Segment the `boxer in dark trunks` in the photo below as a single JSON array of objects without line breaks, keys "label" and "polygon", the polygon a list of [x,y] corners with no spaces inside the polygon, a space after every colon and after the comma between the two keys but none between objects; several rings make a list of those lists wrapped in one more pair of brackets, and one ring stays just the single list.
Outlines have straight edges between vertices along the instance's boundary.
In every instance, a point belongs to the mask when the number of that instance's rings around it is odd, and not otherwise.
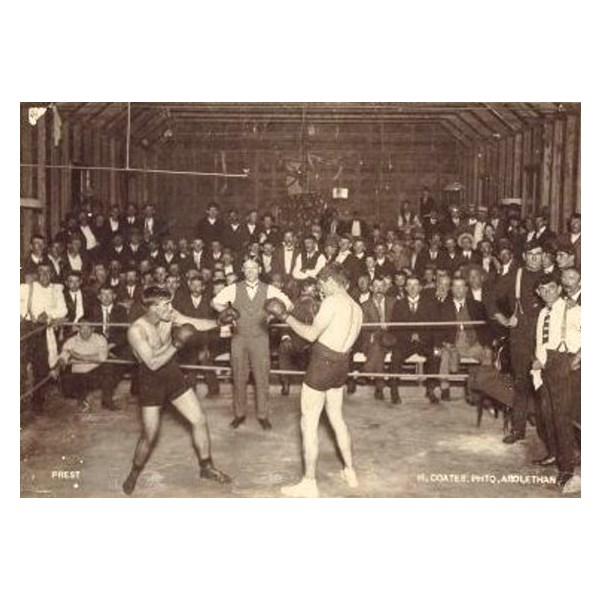
[{"label": "boxer in dark trunks", "polygon": [[287,313],[284,305],[276,299],[270,299],[265,304],[266,310],[286,322],[295,333],[314,343],[309,364],[302,387],[301,398],[301,423],[305,468],[304,477],[297,485],[282,487],[282,494],[291,497],[318,497],[319,493],[316,481],[316,467],[318,455],[318,424],[324,407],[335,434],[337,443],[345,465],[340,475],[350,487],[357,487],[358,483],[353,466],[350,436],[342,414],[344,386],[349,371],[351,350],[360,332],[363,319],[362,308],[346,293],[347,279],[340,264],[330,263],[321,270],[317,278],[324,299],[311,325],[304,324]]},{"label": "boxer in dark trunks", "polygon": [[140,400],[142,407],[142,432],[135,450],[132,468],[123,485],[124,492],[129,495],[133,492],[138,478],[155,445],[160,425],[162,407],[170,402],[191,425],[193,445],[198,457],[200,466],[200,478],[226,483],[232,480],[212,464],[210,439],[205,415],[195,393],[186,380],[175,359],[176,352],[183,343],[181,339],[172,337],[172,325],[190,324],[200,331],[205,331],[218,327],[217,322],[209,319],[196,319],[183,316],[171,307],[171,293],[154,285],[144,290],[142,297],[145,313],[129,327],[127,337],[133,351],[140,362]]}]

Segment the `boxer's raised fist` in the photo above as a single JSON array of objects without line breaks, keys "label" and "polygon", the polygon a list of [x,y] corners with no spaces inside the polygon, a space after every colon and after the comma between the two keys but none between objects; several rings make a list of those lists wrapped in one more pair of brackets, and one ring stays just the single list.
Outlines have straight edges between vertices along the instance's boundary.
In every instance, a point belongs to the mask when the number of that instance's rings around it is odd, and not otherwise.
[{"label": "boxer's raised fist", "polygon": [[180,326],[174,326],[172,329],[172,343],[176,348],[180,348],[184,346],[197,332],[194,326],[188,323],[185,323]]},{"label": "boxer's raised fist", "polygon": [[264,310],[269,314],[283,321],[287,318],[288,314],[285,304],[279,299],[274,297],[274,298],[267,299],[264,305]]},{"label": "boxer's raised fist", "polygon": [[240,318],[240,313],[232,305],[230,301],[227,307],[222,311],[219,314],[217,318],[218,323],[222,326],[226,325],[230,325],[234,323]]}]

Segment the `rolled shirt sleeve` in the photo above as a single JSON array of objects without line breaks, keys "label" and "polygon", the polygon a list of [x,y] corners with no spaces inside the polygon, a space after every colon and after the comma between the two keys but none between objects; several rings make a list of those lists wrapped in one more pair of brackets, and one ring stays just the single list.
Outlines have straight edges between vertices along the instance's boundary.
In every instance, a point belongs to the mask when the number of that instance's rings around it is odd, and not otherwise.
[{"label": "rolled shirt sleeve", "polygon": [[236,285],[235,283],[226,287],[214,297],[211,303],[213,308],[219,312],[220,312],[226,308],[229,302],[233,303],[236,298]]}]

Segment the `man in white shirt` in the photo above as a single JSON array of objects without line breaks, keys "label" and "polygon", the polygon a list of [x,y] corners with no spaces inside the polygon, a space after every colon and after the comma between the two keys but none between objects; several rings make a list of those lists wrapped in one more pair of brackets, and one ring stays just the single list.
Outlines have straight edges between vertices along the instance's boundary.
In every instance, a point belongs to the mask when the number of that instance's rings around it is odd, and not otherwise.
[{"label": "man in white shirt", "polygon": [[553,276],[544,276],[540,279],[537,290],[545,305],[537,318],[535,359],[532,366],[535,384],[536,373],[541,374],[542,388],[540,396],[540,408],[538,418],[541,417],[543,438],[548,451],[548,456],[538,461],[542,465],[554,465],[553,457],[558,468],[557,485],[562,489],[573,478],[575,465],[575,442],[573,426],[573,418],[572,379],[580,368],[581,356],[581,309],[578,305],[570,307],[561,295],[563,289]]},{"label": "man in white shirt", "polygon": [[[108,344],[104,336],[98,333],[94,333],[91,326],[83,324],[77,327],[77,334],[69,338],[64,344],[57,362],[50,374],[55,379],[63,372],[61,376],[61,386],[65,396],[76,398],[81,409],[87,411],[91,408],[86,396],[94,389],[100,388],[102,392],[102,408],[108,408],[114,405],[113,395],[116,384],[114,380],[114,371],[103,364],[108,357]],[[71,366],[70,372],[66,371],[67,366]]]},{"label": "man in white shirt", "polygon": [[256,409],[258,421],[264,430],[269,430],[272,426],[268,418],[269,404],[269,380],[270,356],[267,317],[264,307],[266,299],[277,297],[283,302],[289,311],[293,306],[288,297],[275,287],[260,281],[260,266],[253,259],[247,259],[243,265],[244,280],[227,286],[212,299],[212,307],[220,313],[231,305],[239,315],[235,321],[231,344],[231,363],[233,375],[234,395],[234,418],[230,426],[236,429],[245,422],[247,405],[246,389],[249,373],[253,373],[256,389]]},{"label": "man in white shirt", "polygon": [[53,367],[58,357],[57,343],[54,330],[54,326],[57,320],[64,318],[67,314],[62,285],[51,283],[52,268],[47,262],[43,262],[37,267],[38,281],[20,285],[20,312],[21,320],[28,322],[28,326],[33,329],[36,325],[40,326],[45,325],[46,329],[38,334],[31,336],[27,341],[27,354],[32,365],[34,385],[39,387],[32,393],[32,406],[34,411],[39,414],[43,411],[43,406],[46,386],[41,383],[49,375],[49,369]]},{"label": "man in white shirt", "polygon": [[88,214],[84,211],[79,212],[79,229],[84,238],[85,242],[85,248],[87,252],[94,250],[98,245],[98,241],[91,228],[88,222]]}]

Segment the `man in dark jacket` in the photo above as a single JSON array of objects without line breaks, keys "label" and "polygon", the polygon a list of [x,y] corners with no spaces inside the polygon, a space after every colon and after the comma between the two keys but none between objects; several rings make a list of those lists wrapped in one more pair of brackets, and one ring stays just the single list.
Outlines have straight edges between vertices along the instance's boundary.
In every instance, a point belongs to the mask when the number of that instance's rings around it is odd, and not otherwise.
[{"label": "man in dark jacket", "polygon": [[[396,343],[392,353],[391,371],[399,374],[407,358],[414,354],[420,355],[426,358],[425,373],[433,373],[435,369],[433,352],[434,348],[433,328],[429,327],[418,326],[413,328],[403,327],[394,329]],[[392,322],[435,322],[437,318],[437,311],[433,301],[422,293],[422,285],[418,277],[408,276],[406,283],[406,296],[394,304],[392,316]],[[398,379],[391,379],[391,391],[392,403],[396,404],[401,402],[398,390]],[[433,392],[435,386],[433,381],[427,380],[427,396],[431,403],[438,403],[437,399]]]}]

